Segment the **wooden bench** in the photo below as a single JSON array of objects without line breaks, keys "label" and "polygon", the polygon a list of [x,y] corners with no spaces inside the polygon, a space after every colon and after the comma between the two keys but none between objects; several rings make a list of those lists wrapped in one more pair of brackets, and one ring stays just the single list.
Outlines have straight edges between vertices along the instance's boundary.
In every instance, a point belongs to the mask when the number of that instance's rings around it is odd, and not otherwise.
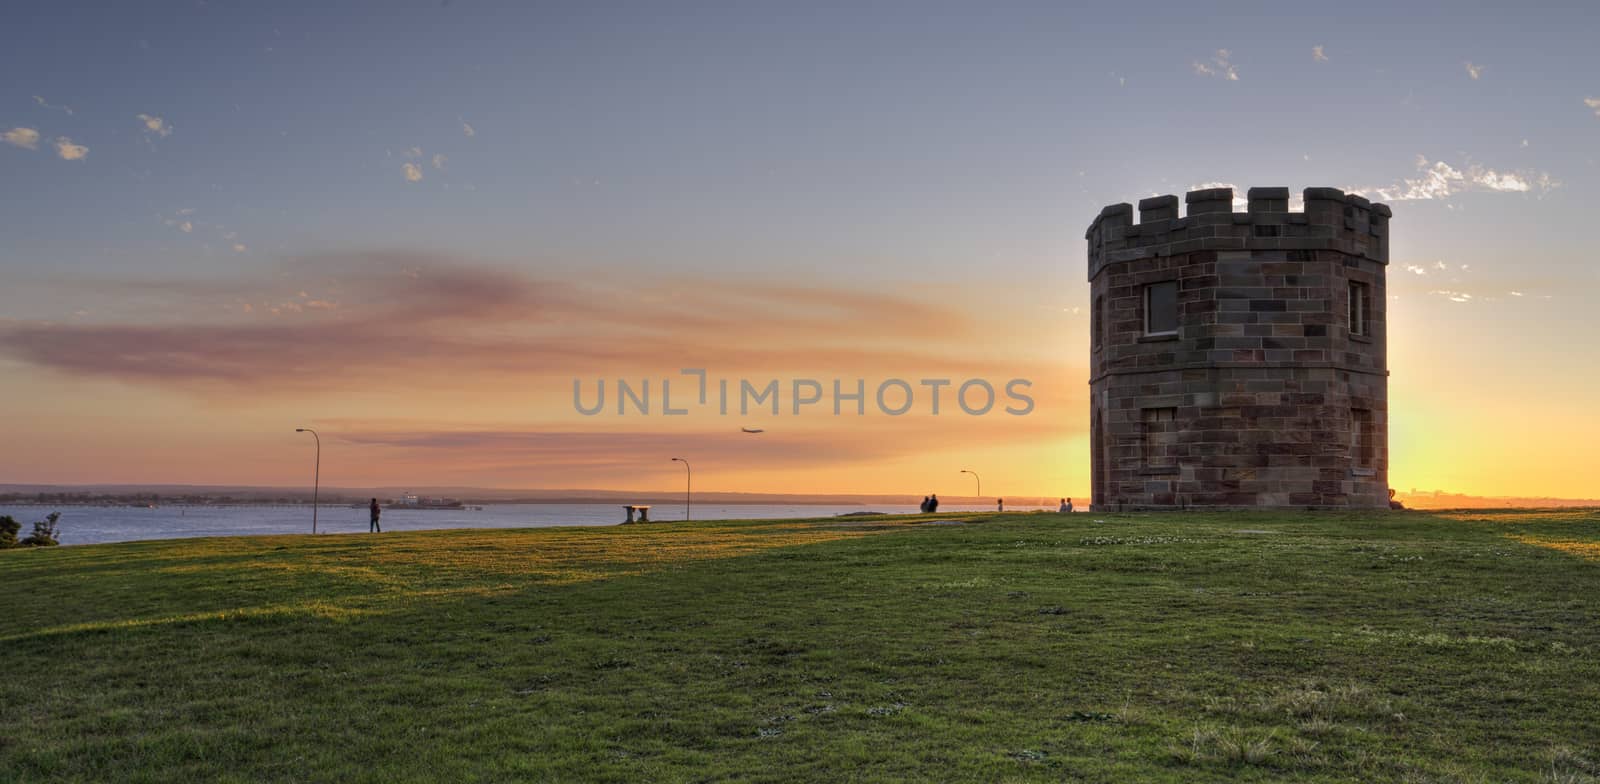
[{"label": "wooden bench", "polygon": [[649,522],[648,513],[651,505],[622,505],[626,513],[626,517],[624,524],[635,522],[634,513],[638,511],[639,517],[638,522],[645,523]]}]

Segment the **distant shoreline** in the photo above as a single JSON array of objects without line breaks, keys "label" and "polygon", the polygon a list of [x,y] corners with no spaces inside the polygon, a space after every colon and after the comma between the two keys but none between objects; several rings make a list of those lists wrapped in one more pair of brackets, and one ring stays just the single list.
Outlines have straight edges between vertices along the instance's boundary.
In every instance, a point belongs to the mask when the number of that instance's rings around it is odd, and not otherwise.
[{"label": "distant shoreline", "polygon": [[[605,505],[631,503],[660,505],[683,504],[683,497],[663,499],[645,497],[629,503],[619,499],[604,499],[582,498],[565,499],[461,500],[462,506],[551,505]],[[872,502],[854,501],[795,500],[775,501],[701,499],[695,497],[694,502],[718,506],[872,506]],[[313,501],[288,500],[280,501],[269,500],[216,502],[164,501],[153,502],[157,508],[176,507],[191,508],[313,506]],[[62,501],[42,501],[31,499],[0,500],[0,506],[117,507],[142,508],[151,504],[134,501],[106,500]],[[359,498],[336,498],[317,501],[319,506],[342,506],[366,502]],[[398,509],[460,511],[462,507],[434,506],[394,506]],[[876,505],[894,504],[915,506],[913,501],[885,501]]]}]

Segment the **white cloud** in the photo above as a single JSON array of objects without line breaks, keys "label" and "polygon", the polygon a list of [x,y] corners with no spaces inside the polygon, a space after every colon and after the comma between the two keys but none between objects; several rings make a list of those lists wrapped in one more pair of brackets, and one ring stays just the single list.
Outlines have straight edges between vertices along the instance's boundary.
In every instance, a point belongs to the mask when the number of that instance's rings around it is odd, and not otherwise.
[{"label": "white cloud", "polygon": [[475,136],[475,129],[471,124],[463,120],[461,122],[464,136],[469,137]]},{"label": "white cloud", "polygon": [[1321,62],[1327,62],[1329,59],[1325,53],[1323,44],[1312,47],[1312,54],[1314,61]]},{"label": "white cloud", "polygon": [[177,224],[177,228],[184,233],[192,233],[194,227],[191,221],[184,221]]},{"label": "white cloud", "polygon": [[422,157],[423,153],[422,149],[419,147],[412,147],[405,151],[404,155],[409,158],[418,158]]},{"label": "white cloud", "polygon": [[43,97],[35,95],[33,98],[38,105],[45,108],[62,111],[68,115],[73,115],[74,111],[70,106],[62,105],[53,105],[47,102]]},{"label": "white cloud", "polygon": [[1529,139],[1522,139],[1520,145],[1521,148],[1525,148],[1529,147]]},{"label": "white cloud", "polygon": [[1562,185],[1547,172],[1528,170],[1497,170],[1473,163],[1462,167],[1453,166],[1443,161],[1430,161],[1426,156],[1418,154],[1415,161],[1419,176],[1406,178],[1391,186],[1345,189],[1360,194],[1370,194],[1380,201],[1441,200],[1466,192],[1512,192],[1521,193],[1536,192],[1541,195]]},{"label": "white cloud", "polygon": [[1596,116],[1600,116],[1600,98],[1587,97],[1582,100],[1589,108],[1593,110]]},{"label": "white cloud", "polygon": [[242,243],[233,243],[232,249],[237,253],[245,253],[248,249],[246,245]]},{"label": "white cloud", "polygon": [[1421,275],[1427,275],[1427,269],[1419,265],[1412,264],[1405,266],[1405,270],[1420,276]]},{"label": "white cloud", "polygon": [[1510,296],[1517,297],[1523,297],[1524,295],[1522,292],[1513,290],[1508,292]]},{"label": "white cloud", "polygon": [[1485,69],[1484,66],[1476,65],[1469,61],[1464,64],[1467,73],[1471,79],[1478,80]]},{"label": "white cloud", "polygon": [[1219,49],[1209,62],[1193,61],[1192,67],[1196,74],[1202,76],[1216,76],[1231,81],[1238,81],[1237,70],[1231,62],[1231,51],[1226,49]]},{"label": "white cloud", "polygon": [[33,128],[16,127],[0,135],[5,142],[21,148],[32,150],[37,149],[37,144],[40,138],[39,132]]},{"label": "white cloud", "polygon": [[88,147],[75,144],[66,136],[56,138],[54,143],[59,157],[65,160],[80,160],[86,157],[89,151]]},{"label": "white cloud", "polygon": [[1220,188],[1229,188],[1233,190],[1232,209],[1236,211],[1248,210],[1248,199],[1245,191],[1239,188],[1232,183],[1216,182],[1208,182],[1188,186],[1187,191],[1206,190]]},{"label": "white cloud", "polygon": [[1462,303],[1470,302],[1474,297],[1469,293],[1451,290],[1434,290],[1429,292],[1431,294],[1441,296],[1446,298],[1453,302]]},{"label": "white cloud", "polygon": [[432,164],[435,169],[442,170],[444,169],[447,158],[444,154],[435,154],[432,158]]},{"label": "white cloud", "polygon": [[423,178],[423,172],[421,167],[413,163],[407,162],[402,165],[404,176],[407,182],[420,182]]},{"label": "white cloud", "polygon": [[136,116],[142,123],[148,133],[152,133],[163,138],[169,136],[172,132],[172,127],[164,121],[164,118],[142,113]]}]

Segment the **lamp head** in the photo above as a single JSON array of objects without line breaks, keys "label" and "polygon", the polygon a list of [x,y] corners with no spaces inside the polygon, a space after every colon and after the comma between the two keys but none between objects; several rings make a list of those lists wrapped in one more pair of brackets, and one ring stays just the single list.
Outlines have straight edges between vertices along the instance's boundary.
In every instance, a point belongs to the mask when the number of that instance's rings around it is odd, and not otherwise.
[{"label": "lamp head", "polygon": [[305,432],[305,428],[296,428],[296,432]]}]

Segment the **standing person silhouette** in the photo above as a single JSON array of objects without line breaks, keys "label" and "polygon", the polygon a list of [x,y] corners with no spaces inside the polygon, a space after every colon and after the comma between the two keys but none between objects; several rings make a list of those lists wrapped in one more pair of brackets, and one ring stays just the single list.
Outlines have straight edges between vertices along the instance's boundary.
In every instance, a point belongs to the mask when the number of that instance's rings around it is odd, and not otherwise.
[{"label": "standing person silhouette", "polygon": [[925,496],[921,503],[919,507],[919,511],[925,514],[929,512],[929,506],[930,504],[929,497]]},{"label": "standing person silhouette", "polygon": [[939,504],[939,501],[936,494],[932,494],[930,498],[928,510],[929,513],[937,513]]},{"label": "standing person silhouette", "polygon": [[380,506],[376,498],[372,498],[369,506],[370,516],[369,533],[374,532],[381,532],[380,520],[381,510]]},{"label": "standing person silhouette", "polygon": [[1003,498],[997,498],[997,512],[1004,512],[1004,502]]}]

